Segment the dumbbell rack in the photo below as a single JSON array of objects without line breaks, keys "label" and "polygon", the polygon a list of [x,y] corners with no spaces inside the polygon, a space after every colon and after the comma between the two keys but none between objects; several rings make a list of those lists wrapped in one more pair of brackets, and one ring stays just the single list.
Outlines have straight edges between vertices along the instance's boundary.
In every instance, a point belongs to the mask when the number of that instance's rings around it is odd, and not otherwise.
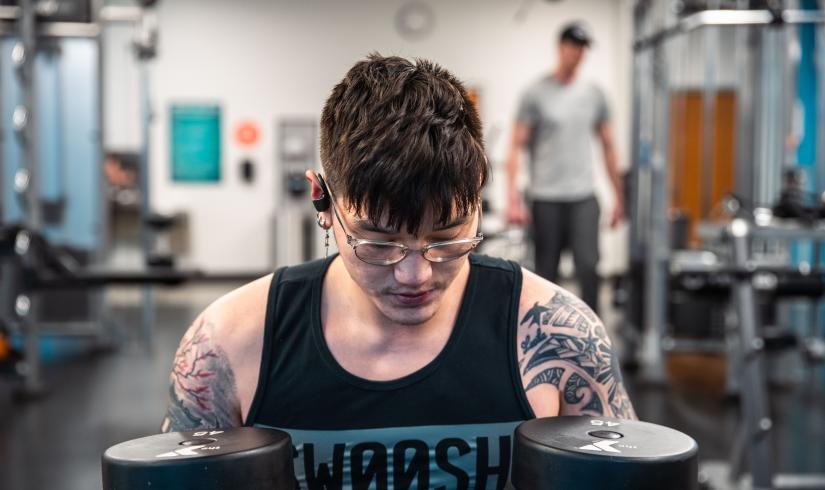
[{"label": "dumbbell rack", "polygon": [[[14,244],[14,253],[20,261],[12,267],[20,267],[22,271],[45,270],[41,255],[30,251],[30,246],[34,236],[39,236],[43,229],[43,205],[41,193],[39,142],[36,120],[37,109],[35,60],[41,38],[94,38],[101,44],[103,24],[132,24],[137,34],[134,43],[136,56],[141,62],[154,58],[157,39],[157,23],[154,13],[149,9],[155,2],[146,1],[134,6],[116,5],[103,6],[103,0],[89,0],[90,18],[84,21],[58,22],[51,17],[60,10],[59,2],[45,0],[18,0],[17,6],[0,6],[1,35],[17,36],[18,40],[12,51],[12,62],[20,84],[20,102],[14,109],[11,123],[20,142],[22,167],[14,175],[14,190],[21,202],[23,211],[22,226],[25,231],[18,234]],[[14,302],[15,326],[24,335],[23,360],[16,369],[23,379],[18,395],[24,398],[36,397],[45,392],[41,377],[41,362],[39,350],[41,324],[37,319],[38,305],[37,289],[26,286],[15,292]],[[148,146],[148,116],[145,121],[144,134]],[[31,278],[23,277],[24,283]]]},{"label": "dumbbell rack", "polygon": [[725,268],[735,276],[730,289],[737,315],[738,331],[738,346],[734,351],[738,359],[731,360],[738,366],[741,397],[740,403],[743,425],[732,456],[729,478],[737,482],[743,473],[741,466],[746,454],[750,468],[753,490],[766,490],[778,488],[794,488],[825,489],[825,475],[776,475],[770,435],[773,423],[769,412],[764,350],[765,342],[760,335],[762,331],[753,279],[754,275],[767,271],[764,267],[754,262],[752,255],[752,242],[753,238],[791,241],[800,240],[825,241],[825,224],[821,223],[811,227],[802,226],[797,223],[771,223],[761,226],[742,218],[736,218],[725,226],[713,225],[699,225],[699,235],[706,240],[726,243],[730,248],[731,263]]},{"label": "dumbbell rack", "polygon": [[[37,49],[37,10],[35,0],[21,0],[19,4],[18,25],[20,39],[14,47],[12,56],[21,85],[21,103],[13,111],[13,124],[21,143],[23,166],[16,172],[14,187],[15,191],[22,199],[24,211],[23,224],[28,229],[40,231],[42,227],[42,210],[39,192],[40,184],[37,132],[35,123],[36,111],[35,80],[35,60]],[[21,373],[23,377],[22,393],[29,396],[38,395],[43,391],[40,373],[39,342],[38,322],[31,315],[38,310],[36,303],[37,297],[23,291],[15,297],[14,307],[20,329],[24,332],[25,340],[24,350],[26,357],[25,369]],[[15,252],[21,257],[23,268],[36,268],[37,255],[26,253],[30,244],[26,239],[26,235],[21,235],[15,243]]]}]

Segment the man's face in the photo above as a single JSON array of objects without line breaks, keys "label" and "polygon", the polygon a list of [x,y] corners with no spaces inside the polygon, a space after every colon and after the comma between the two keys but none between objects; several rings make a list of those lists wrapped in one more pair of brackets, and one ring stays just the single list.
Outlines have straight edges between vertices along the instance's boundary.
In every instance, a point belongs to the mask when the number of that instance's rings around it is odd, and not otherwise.
[{"label": "man's face", "polygon": [[336,200],[336,208],[347,232],[356,239],[363,239],[398,242],[416,250],[410,250],[404,259],[393,265],[373,265],[364,262],[355,255],[352,247],[348,244],[340,223],[334,220],[334,232],[341,258],[351,278],[361,289],[380,313],[390,322],[402,325],[417,325],[427,322],[438,312],[445,299],[445,293],[468,262],[467,256],[443,263],[431,263],[417,250],[432,243],[474,237],[476,233],[478,220],[477,213],[452,219],[443,225],[433,223],[432,213],[428,212],[417,237],[409,234],[402,225],[401,230],[393,230],[381,222],[376,226],[368,220],[355,214],[340,200]]},{"label": "man's face", "polygon": [[559,62],[562,68],[566,71],[575,71],[581,63],[587,48],[585,45],[565,40],[559,43]]}]

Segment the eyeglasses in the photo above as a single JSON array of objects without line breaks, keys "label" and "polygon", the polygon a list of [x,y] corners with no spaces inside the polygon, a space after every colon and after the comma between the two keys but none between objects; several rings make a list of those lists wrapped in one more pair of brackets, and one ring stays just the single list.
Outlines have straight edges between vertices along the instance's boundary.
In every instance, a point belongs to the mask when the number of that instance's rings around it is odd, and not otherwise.
[{"label": "eyeglasses", "polygon": [[[469,253],[479,245],[484,238],[483,234],[478,231],[475,237],[432,243],[420,249],[414,249],[398,242],[361,239],[354,238],[348,231],[338,213],[334,197],[330,194],[333,212],[346,237],[347,244],[351,246],[356,257],[367,264],[389,266],[400,262],[411,252],[420,252],[425,259],[434,263],[441,263],[455,260]],[[479,230],[481,224],[481,212],[479,207]]]}]

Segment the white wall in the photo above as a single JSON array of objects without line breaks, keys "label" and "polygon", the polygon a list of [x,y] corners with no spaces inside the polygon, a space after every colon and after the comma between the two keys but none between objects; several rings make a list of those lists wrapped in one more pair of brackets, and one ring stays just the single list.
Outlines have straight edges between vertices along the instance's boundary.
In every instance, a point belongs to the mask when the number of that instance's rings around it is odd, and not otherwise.
[{"label": "white wall", "polygon": [[[622,164],[627,165],[630,116],[629,92],[631,31],[630,0],[569,0],[558,2],[535,1],[522,23],[514,19],[522,0],[426,0],[435,12],[435,29],[425,40],[406,41],[396,32],[394,18],[402,0],[172,0],[159,3],[160,46],[153,77],[155,120],[152,133],[151,176],[153,206],[162,211],[189,211],[192,234],[191,263],[211,270],[256,269],[271,267],[270,219],[280,198],[280,186],[276,185],[276,121],[291,116],[318,118],[325,97],[353,63],[371,52],[433,59],[481,90],[482,115],[488,135],[498,135],[487,141],[495,170],[490,196],[503,203],[503,162],[518,96],[524,87],[552,67],[558,28],[569,19],[584,19],[592,26],[597,41],[583,67],[581,77],[596,81],[604,88],[612,105]],[[224,120],[223,182],[216,185],[182,185],[171,182],[168,155],[168,109],[171,102],[216,101],[222,105]],[[128,146],[135,143],[132,107],[107,112],[107,141],[114,146]],[[256,119],[263,129],[262,142],[254,151],[241,150],[231,142],[231,130],[240,119]],[[127,57],[110,56],[109,82],[128,92],[129,71]],[[258,162],[257,180],[251,187],[241,182],[237,167],[242,156],[253,156]],[[613,244],[603,247],[603,270],[608,272],[621,266],[624,253]],[[600,195],[606,216],[613,201],[604,176],[599,174]],[[616,240],[609,232],[604,238],[606,244]],[[108,49],[122,49],[123,39]]]}]

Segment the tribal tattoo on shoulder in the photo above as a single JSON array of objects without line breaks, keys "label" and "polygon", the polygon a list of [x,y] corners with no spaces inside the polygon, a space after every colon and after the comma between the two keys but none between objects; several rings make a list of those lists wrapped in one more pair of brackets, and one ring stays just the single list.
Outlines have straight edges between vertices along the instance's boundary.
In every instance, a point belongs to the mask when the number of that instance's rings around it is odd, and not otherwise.
[{"label": "tribal tattoo on shoulder", "polygon": [[520,367],[522,376],[528,381],[526,391],[545,383],[552,385],[558,389],[562,397],[561,415],[579,415],[609,416],[634,420],[636,416],[622,381],[618,360],[602,323],[589,307],[581,300],[567,293],[557,292],[546,304],[535,303],[527,312],[520,322]]},{"label": "tribal tattoo on shoulder", "polygon": [[213,340],[214,325],[199,319],[184,336],[176,353],[170,378],[168,410],[161,426],[163,432],[232,427],[241,425],[240,410],[237,400],[235,378],[226,354]]}]

